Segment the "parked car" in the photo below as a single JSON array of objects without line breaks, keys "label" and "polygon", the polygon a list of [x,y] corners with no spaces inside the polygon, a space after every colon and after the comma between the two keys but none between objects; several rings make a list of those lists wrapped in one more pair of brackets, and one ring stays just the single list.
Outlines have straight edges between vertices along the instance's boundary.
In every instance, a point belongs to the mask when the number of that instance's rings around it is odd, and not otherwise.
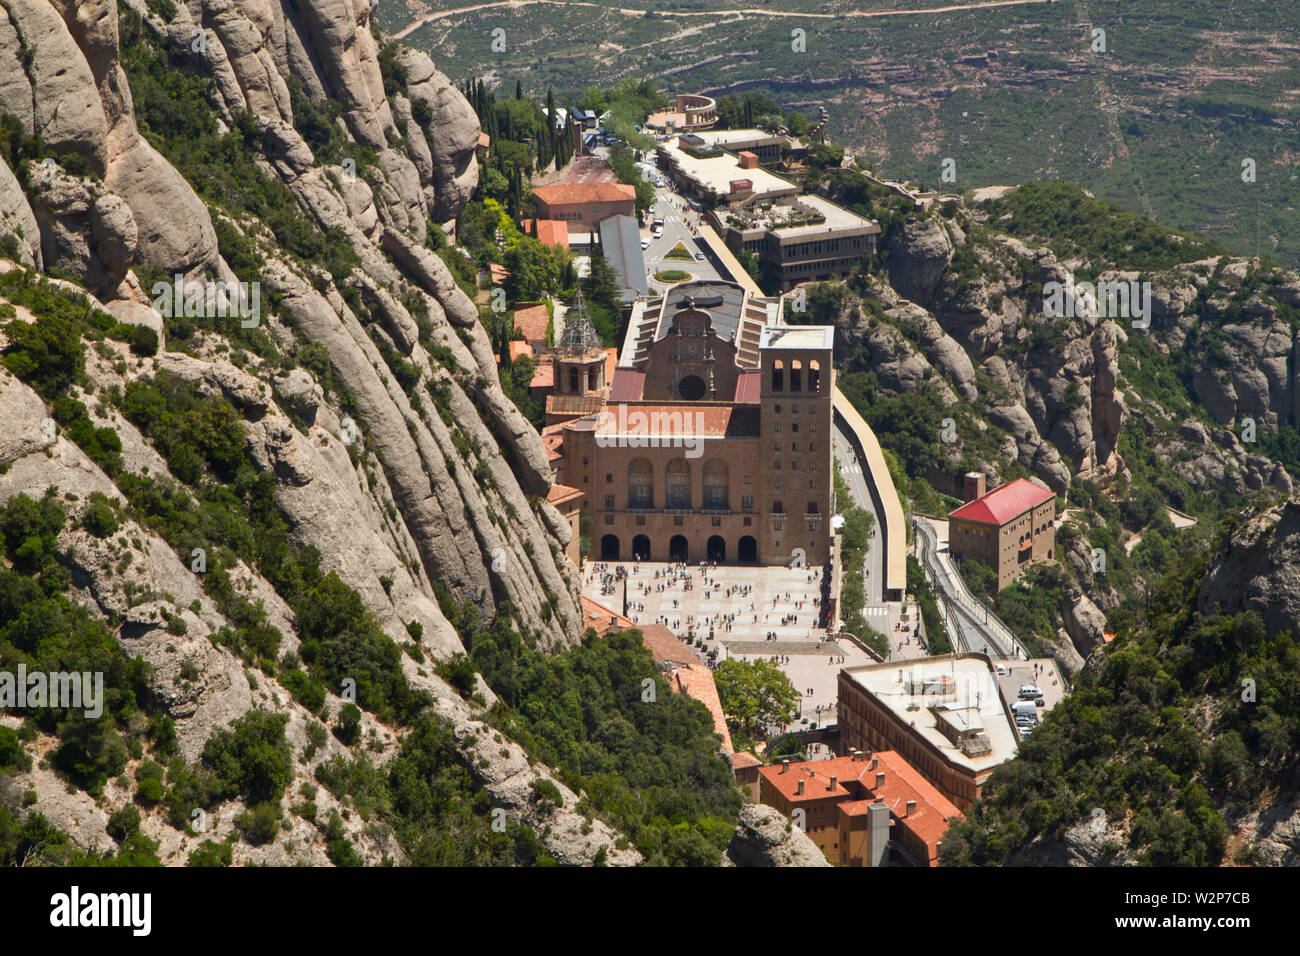
[{"label": "parked car", "polygon": [[702,261],[706,258],[703,252],[699,252],[697,251],[694,257],[696,261]]},{"label": "parked car", "polygon": [[649,245],[651,240],[648,238],[642,238],[641,243],[641,247],[643,250],[647,249]]}]

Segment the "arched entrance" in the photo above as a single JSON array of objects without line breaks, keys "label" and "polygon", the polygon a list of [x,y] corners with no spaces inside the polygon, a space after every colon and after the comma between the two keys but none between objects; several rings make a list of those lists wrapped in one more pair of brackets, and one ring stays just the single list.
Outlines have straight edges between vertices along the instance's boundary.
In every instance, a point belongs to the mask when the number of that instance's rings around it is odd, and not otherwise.
[{"label": "arched entrance", "polygon": [[715,534],[709,538],[707,544],[707,560],[711,562],[725,562],[726,558],[726,547],[724,538]]},{"label": "arched entrance", "polygon": [[740,538],[738,544],[738,561],[742,563],[757,563],[757,543],[753,536],[746,535]]},{"label": "arched entrance", "polygon": [[689,555],[687,538],[682,535],[676,535],[671,538],[669,546],[669,555],[671,561],[680,561],[684,562],[689,560]]},{"label": "arched entrance", "polygon": [[601,560],[606,561],[618,561],[620,558],[620,543],[617,535],[607,534],[601,538]]},{"label": "arched entrance", "polygon": [[634,537],[632,544],[632,552],[633,560],[649,560],[651,556],[651,550],[650,539],[645,535],[638,535]]}]

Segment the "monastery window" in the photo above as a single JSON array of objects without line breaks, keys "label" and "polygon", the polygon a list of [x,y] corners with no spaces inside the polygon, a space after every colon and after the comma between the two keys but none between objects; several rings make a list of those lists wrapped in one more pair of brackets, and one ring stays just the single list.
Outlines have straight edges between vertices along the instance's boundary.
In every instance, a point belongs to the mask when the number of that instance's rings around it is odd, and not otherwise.
[{"label": "monastery window", "polygon": [[723,459],[714,458],[705,463],[703,471],[704,508],[712,508],[725,509],[729,507],[729,467]]},{"label": "monastery window", "polygon": [[691,477],[690,466],[685,458],[676,458],[669,461],[666,469],[665,482],[666,497],[665,506],[669,508],[691,508]]}]

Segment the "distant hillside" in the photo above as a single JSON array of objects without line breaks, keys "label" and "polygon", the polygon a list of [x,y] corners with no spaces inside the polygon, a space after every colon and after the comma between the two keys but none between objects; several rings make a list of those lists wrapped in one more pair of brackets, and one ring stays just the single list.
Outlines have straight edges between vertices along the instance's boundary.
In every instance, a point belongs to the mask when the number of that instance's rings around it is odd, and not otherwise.
[{"label": "distant hillside", "polygon": [[[822,104],[831,112],[831,135],[886,175],[938,186],[942,160],[956,160],[956,189],[1047,179],[1063,179],[1172,226],[1207,234],[1238,254],[1268,253],[1290,267],[1300,267],[1300,174],[1296,168],[1297,121],[1300,117],[1300,5],[1223,3],[1218,0],[1071,0],[901,15],[943,5],[933,0],[843,0],[828,4],[797,0],[747,3],[701,0],[655,5],[653,17],[617,12],[629,4],[596,1],[483,8],[426,23],[405,39],[434,56],[449,76],[491,76],[512,87],[517,78],[531,94],[577,95],[591,83],[604,88],[623,78],[650,79],[671,92],[700,91],[715,95],[760,91],[813,117]],[[391,32],[413,25],[412,8],[429,11],[470,6],[462,0],[380,0],[378,19]],[[727,12],[739,7],[834,16],[761,16]],[[1093,53],[1093,27],[1105,29],[1105,54]],[[1256,182],[1242,183],[1243,159],[1254,159]],[[491,30],[505,30],[505,51],[493,51]],[[792,49],[794,29],[805,30],[803,53]]]}]

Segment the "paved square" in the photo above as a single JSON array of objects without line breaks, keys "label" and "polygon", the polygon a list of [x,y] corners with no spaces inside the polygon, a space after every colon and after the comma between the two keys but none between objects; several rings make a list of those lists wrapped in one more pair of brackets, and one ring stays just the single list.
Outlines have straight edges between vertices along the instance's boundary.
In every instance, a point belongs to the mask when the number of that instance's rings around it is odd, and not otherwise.
[{"label": "paved square", "polygon": [[683,641],[704,640],[704,650],[689,646],[706,662],[708,650],[716,650],[717,662],[732,657],[741,660],[774,659],[804,696],[793,729],[833,721],[837,694],[837,675],[840,667],[872,663],[874,659],[852,642],[828,640],[823,614],[823,571],[819,568],[687,565],[656,562],[597,562],[588,565],[583,584],[583,594],[640,624],[663,624]]}]

